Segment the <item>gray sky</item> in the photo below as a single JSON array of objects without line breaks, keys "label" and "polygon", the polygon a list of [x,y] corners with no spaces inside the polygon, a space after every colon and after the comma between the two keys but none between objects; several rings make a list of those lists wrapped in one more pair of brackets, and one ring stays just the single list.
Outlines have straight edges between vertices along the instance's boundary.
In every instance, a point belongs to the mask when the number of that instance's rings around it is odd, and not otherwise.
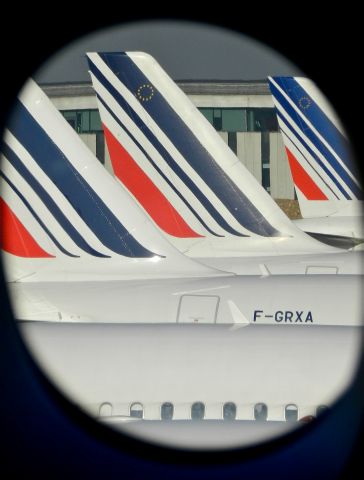
[{"label": "gray sky", "polygon": [[190,79],[251,80],[266,79],[267,75],[303,75],[300,70],[278,53],[263,44],[241,34],[214,26],[187,22],[168,21],[149,21],[129,24],[98,31],[68,45],[51,58],[34,76],[39,83],[51,83],[79,81],[90,81],[85,56],[86,51],[144,51],[153,55],[173,79]]}]

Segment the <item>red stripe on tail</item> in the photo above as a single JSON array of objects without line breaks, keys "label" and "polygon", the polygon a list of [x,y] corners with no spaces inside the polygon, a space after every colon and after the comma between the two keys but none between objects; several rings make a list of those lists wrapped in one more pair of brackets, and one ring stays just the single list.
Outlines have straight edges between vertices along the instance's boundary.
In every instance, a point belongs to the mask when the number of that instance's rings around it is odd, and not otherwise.
[{"label": "red stripe on tail", "polygon": [[286,151],[288,158],[293,179],[294,183],[308,200],[329,200],[322,191],[307,173],[303,168],[295,157],[286,146]]},{"label": "red stripe on tail", "polygon": [[114,173],[125,186],[131,192],[161,229],[172,236],[183,238],[188,238],[203,237],[201,235],[192,230],[163,194],[137,164],[131,156],[107,128],[103,125],[105,135]]},{"label": "red stripe on tail", "polygon": [[7,252],[20,257],[37,258],[55,258],[43,250],[23,225],[4,200],[0,196],[1,233],[0,236],[0,245],[3,250]]}]

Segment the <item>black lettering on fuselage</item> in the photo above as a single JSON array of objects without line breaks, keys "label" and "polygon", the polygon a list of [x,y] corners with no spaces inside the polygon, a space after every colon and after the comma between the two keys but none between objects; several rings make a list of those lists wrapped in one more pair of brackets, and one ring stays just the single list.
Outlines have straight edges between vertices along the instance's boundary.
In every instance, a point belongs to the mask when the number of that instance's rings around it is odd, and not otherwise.
[{"label": "black lettering on fuselage", "polygon": [[299,310],[292,311],[288,310],[279,310],[271,314],[266,313],[262,310],[254,310],[254,322],[261,318],[264,319],[268,319],[272,318],[277,324],[282,322],[287,323],[313,323],[313,316],[311,311],[306,312]]},{"label": "black lettering on fuselage", "polygon": [[263,315],[261,315],[263,312],[263,310],[255,310],[254,313],[254,321],[255,323],[256,319],[261,317]]}]

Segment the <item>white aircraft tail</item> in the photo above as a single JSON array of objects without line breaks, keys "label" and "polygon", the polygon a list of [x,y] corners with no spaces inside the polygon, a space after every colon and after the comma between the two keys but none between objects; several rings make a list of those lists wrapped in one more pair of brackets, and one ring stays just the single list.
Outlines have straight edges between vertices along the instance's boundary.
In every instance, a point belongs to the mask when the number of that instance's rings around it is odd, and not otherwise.
[{"label": "white aircraft tail", "polygon": [[[225,143],[210,124],[173,81],[150,55],[138,52],[124,53],[88,53],[89,68],[95,90],[113,168],[115,175],[171,241],[185,252],[191,254],[194,248],[203,256],[212,256],[211,251],[218,255],[225,253],[236,255],[249,251],[269,253],[310,252],[328,249],[310,238],[293,225],[273,200]],[[183,240],[189,241],[193,248],[183,248]]]},{"label": "white aircraft tail", "polygon": [[31,79],[25,86],[15,104],[3,141],[0,175],[1,187],[1,244],[8,281],[38,281],[115,279],[124,278],[154,278],[180,276],[204,276],[219,273],[185,257],[167,242],[127,192],[123,190],[93,155],[36,84]]},{"label": "white aircraft tail", "polygon": [[270,77],[269,82],[277,112],[278,120],[282,134],[291,171],[303,218],[321,217],[333,215],[340,216],[362,216],[362,209],[363,191],[359,181],[359,176],[348,140],[338,118],[327,100],[312,81],[306,78],[284,77]]}]

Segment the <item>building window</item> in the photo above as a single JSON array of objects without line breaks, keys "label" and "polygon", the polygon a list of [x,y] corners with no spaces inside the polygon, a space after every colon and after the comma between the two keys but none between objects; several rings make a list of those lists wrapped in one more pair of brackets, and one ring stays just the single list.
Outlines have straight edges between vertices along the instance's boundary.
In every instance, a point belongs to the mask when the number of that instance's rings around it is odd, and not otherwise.
[{"label": "building window", "polygon": [[222,130],[228,132],[232,132],[245,131],[247,130],[246,125],[246,110],[238,108],[223,108],[222,111]]},{"label": "building window", "polygon": [[236,154],[237,154],[237,133],[235,132],[228,132],[228,145],[232,151]]},{"label": "building window", "polygon": [[162,404],[161,409],[161,419],[164,420],[171,420],[173,417],[174,409],[173,404],[169,402],[166,402]]},{"label": "building window", "polygon": [[255,420],[262,421],[266,421],[267,419],[268,409],[266,404],[262,403],[257,403],[254,407],[254,416]]},{"label": "building window", "polygon": [[234,132],[278,132],[278,123],[275,108],[203,108],[198,108],[201,112],[214,127],[217,131]]},{"label": "building window", "polygon": [[102,126],[99,111],[95,109],[87,109],[85,110],[65,110],[61,111],[61,113],[67,121],[77,133],[96,133],[102,131]]},{"label": "building window", "polygon": [[130,417],[143,419],[143,406],[141,403],[135,402],[137,403],[133,403],[130,407]]},{"label": "building window", "polygon": [[91,110],[89,111],[90,117],[90,124],[89,122],[91,132],[95,132],[102,131],[102,127],[100,115],[98,110]]},{"label": "building window", "polygon": [[262,172],[262,186],[269,194],[271,190],[270,173],[270,143],[269,132],[263,131],[261,134],[261,150]]},{"label": "building window", "polygon": [[217,108],[213,109],[213,124],[214,128],[218,131],[222,131],[222,113],[221,109],[215,109]]},{"label": "building window", "polygon": [[213,108],[199,108],[200,111],[206,118],[212,125],[213,123]]},{"label": "building window", "polygon": [[278,132],[278,124],[277,117],[275,109],[271,108],[247,108],[247,131],[254,132]]},{"label": "building window", "polygon": [[236,412],[237,408],[236,409],[236,404],[232,402],[228,402],[224,404],[223,409],[223,416],[224,420],[235,420],[236,416]]},{"label": "building window", "polygon": [[296,405],[294,404],[290,404],[285,407],[285,417],[286,421],[297,421],[298,417],[298,409]]},{"label": "building window", "polygon": [[196,402],[192,404],[191,409],[191,419],[194,420],[200,420],[204,418],[205,414],[205,407],[204,403],[200,402]]}]

